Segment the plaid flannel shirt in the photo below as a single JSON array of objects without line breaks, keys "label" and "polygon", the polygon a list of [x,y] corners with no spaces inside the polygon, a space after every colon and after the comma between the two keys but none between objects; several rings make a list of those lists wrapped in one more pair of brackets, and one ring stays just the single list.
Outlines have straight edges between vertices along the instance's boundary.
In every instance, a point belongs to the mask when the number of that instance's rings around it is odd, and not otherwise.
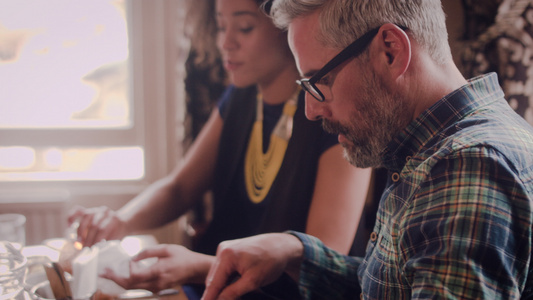
[{"label": "plaid flannel shirt", "polygon": [[422,114],[388,145],[383,161],[389,172],[389,184],[381,199],[375,226],[364,258],[347,257],[328,249],[317,239],[300,233],[290,232],[300,238],[304,245],[304,255],[299,284],[302,295],[307,299],[516,299],[533,295],[533,284],[531,266],[533,213],[533,128],[512,110],[504,99],[495,73],[472,79],[467,85],[445,97]]}]

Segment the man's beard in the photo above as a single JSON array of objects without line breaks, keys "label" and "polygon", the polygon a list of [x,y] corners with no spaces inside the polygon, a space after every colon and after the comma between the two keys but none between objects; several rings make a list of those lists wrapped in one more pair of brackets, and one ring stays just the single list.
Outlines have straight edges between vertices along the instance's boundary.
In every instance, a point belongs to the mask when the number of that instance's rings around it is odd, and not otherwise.
[{"label": "man's beard", "polygon": [[346,125],[331,120],[323,119],[322,125],[325,131],[335,134],[343,134],[349,142],[343,144],[345,158],[353,165],[361,168],[374,167],[378,167],[382,165],[383,157],[383,153],[387,145],[409,122],[404,99],[387,91],[384,84],[376,75],[373,70],[369,70],[362,79],[364,89],[361,93],[361,98],[354,102],[354,110],[358,112],[354,116],[360,115],[362,117],[357,120],[354,118]]}]

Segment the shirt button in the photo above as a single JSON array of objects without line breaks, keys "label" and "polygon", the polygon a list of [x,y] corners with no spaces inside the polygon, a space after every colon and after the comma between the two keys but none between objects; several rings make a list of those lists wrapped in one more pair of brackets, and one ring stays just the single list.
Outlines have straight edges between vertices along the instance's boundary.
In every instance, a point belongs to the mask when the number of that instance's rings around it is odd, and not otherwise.
[{"label": "shirt button", "polygon": [[377,239],[377,234],[376,232],[372,232],[370,236],[370,240],[373,242],[375,242]]},{"label": "shirt button", "polygon": [[392,181],[394,182],[398,182],[400,178],[400,175],[399,174],[395,172],[395,173],[392,174]]}]

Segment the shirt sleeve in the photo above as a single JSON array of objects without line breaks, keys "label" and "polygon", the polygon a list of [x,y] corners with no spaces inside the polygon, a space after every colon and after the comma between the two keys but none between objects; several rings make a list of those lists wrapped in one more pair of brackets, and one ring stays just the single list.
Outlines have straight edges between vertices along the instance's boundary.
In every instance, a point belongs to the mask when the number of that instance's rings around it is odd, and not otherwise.
[{"label": "shirt sleeve", "polygon": [[312,236],[293,231],[286,231],[300,239],[304,247],[304,258],[301,267],[299,283],[300,293],[304,299],[359,299],[360,291],[360,287],[357,275],[357,269],[362,259],[357,257],[349,257],[336,252],[328,248],[318,239]]},{"label": "shirt sleeve", "polygon": [[532,211],[527,188],[516,175],[517,171],[503,155],[491,148],[473,147],[468,150],[450,154],[448,157],[441,159],[434,165],[410,204],[410,208],[398,224],[399,232],[398,257],[402,275],[410,284],[413,299],[518,299],[523,291],[529,271],[529,264],[531,252]]}]

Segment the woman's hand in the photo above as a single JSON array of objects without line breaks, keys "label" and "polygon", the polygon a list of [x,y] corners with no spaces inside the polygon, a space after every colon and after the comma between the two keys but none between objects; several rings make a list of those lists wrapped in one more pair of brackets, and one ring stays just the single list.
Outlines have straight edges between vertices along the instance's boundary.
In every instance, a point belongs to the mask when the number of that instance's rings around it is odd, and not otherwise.
[{"label": "woman's hand", "polygon": [[119,218],[118,213],[105,206],[90,208],[85,208],[77,206],[70,214],[68,218],[68,222],[72,227],[72,223],[79,222],[77,230],[78,241],[82,243],[85,246],[90,247],[103,240],[113,240],[122,239],[128,232],[128,230],[126,222]]},{"label": "woman's hand", "polygon": [[[130,260],[130,276],[126,278],[118,275],[110,269],[106,269],[104,274],[100,274],[101,277],[109,279],[126,289],[144,289],[155,293],[161,290],[175,287],[182,284],[189,283],[203,283],[208,273],[210,267],[215,258],[210,256],[194,252],[183,246],[170,244],[161,244],[144,250]],[[157,258],[156,262],[150,265],[146,263],[148,258]]]}]

